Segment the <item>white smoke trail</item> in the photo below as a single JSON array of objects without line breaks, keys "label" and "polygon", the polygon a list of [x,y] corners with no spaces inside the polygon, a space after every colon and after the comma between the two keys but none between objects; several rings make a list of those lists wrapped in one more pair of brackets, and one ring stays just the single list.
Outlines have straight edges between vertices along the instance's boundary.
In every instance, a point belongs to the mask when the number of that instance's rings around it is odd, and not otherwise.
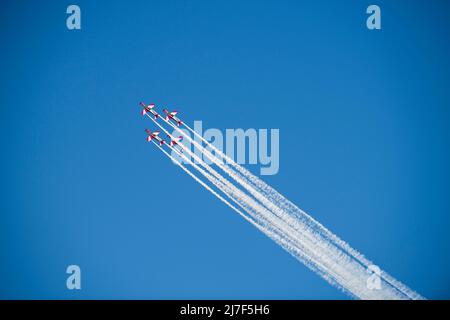
[{"label": "white smoke trail", "polygon": [[[311,239],[308,233],[300,233],[296,232],[257,203],[245,194],[234,190],[235,186],[222,177],[221,182],[219,182],[210,175],[200,168],[183,154],[180,153],[174,149],[175,152],[194,167],[217,187],[240,206],[250,214],[254,216],[256,211],[256,218],[257,222],[262,223],[274,232],[280,235],[281,239],[288,239],[291,244],[295,244],[293,248],[285,248],[295,257],[307,265],[314,271],[322,275],[328,281],[332,284],[346,290],[345,287],[352,287],[354,291],[350,294],[356,294],[360,297],[369,298],[375,298],[375,295],[369,296],[365,295],[365,289],[360,287],[362,282],[354,284],[354,274],[349,273],[352,267],[343,268],[329,258],[336,255],[329,252],[325,252],[315,244],[315,239]],[[214,169],[210,168],[207,164],[203,163],[209,171],[215,172]],[[365,270],[359,272],[364,274]],[[341,284],[345,284],[344,288]],[[165,131],[163,127],[160,128]],[[188,153],[190,152],[184,148]]]},{"label": "white smoke trail", "polygon": [[[346,287],[353,286],[353,293],[363,291],[358,296],[365,297],[364,289],[357,289],[356,286],[362,286],[362,281],[358,284],[354,285],[354,280],[355,276],[349,271],[355,266],[351,265],[344,268],[333,260],[340,252],[328,252],[335,248],[326,248],[316,245],[320,239],[313,238],[311,232],[306,232],[305,228],[300,232],[293,230],[285,221],[281,220],[243,192],[238,189],[232,184],[184,146],[180,145],[186,153],[193,157],[197,161],[209,172],[218,179],[213,178],[184,155],[173,149],[180,156],[202,174],[231,199],[266,226],[280,233],[282,237],[296,243],[297,247],[301,249],[302,256],[296,258],[308,265],[311,269],[320,274],[331,283],[345,290]],[[152,121],[172,139],[174,139],[167,130],[149,116]],[[366,272],[360,268],[359,274]],[[333,279],[340,279],[338,281]]]},{"label": "white smoke trail", "polygon": [[[266,197],[280,209],[301,221],[331,243],[340,248],[344,252],[351,256],[367,269],[374,264],[373,263],[329,230],[319,222],[298,207],[262,180],[254,175],[249,171],[235,162],[225,154],[219,150],[186,124],[182,123],[188,130],[214,151],[216,158],[220,161],[220,157],[225,160],[228,165],[232,167],[242,175],[242,181],[249,183],[254,191],[258,192]],[[421,295],[400,282],[384,271],[379,275],[388,283],[397,289],[409,299],[424,299]],[[213,154],[206,152],[201,145],[200,149],[208,158]],[[177,129],[172,123],[168,123],[174,128]],[[195,140],[190,140],[192,141],[199,147]]]},{"label": "white smoke trail", "polygon": [[[264,223],[266,228],[270,228],[280,234],[281,240],[276,241],[292,254],[331,283],[357,297],[368,299],[395,298],[404,298],[401,292],[389,285],[384,290],[376,291],[368,290],[365,282],[367,278],[366,269],[344,254],[330,242],[329,238],[324,239],[323,235],[314,231],[301,219],[297,220],[272,203],[269,199],[261,194],[256,188],[261,187],[256,184],[250,185],[247,180],[226,166],[220,165],[212,154],[204,153],[208,157],[256,198],[275,214],[272,214],[244,193],[236,190],[237,188],[205,163],[189,151],[190,155],[217,178],[214,183],[211,176],[204,172],[199,171],[217,187],[229,197],[248,212],[256,217],[259,223]],[[203,151],[203,147],[199,147],[190,137],[185,135],[183,131],[179,130],[196,147]],[[201,137],[202,140],[214,149],[211,145]],[[155,121],[167,134],[169,133]],[[216,150],[216,154],[220,155],[220,151]],[[196,132],[188,127],[195,135]],[[171,127],[177,128],[170,123]],[[218,179],[220,184],[216,183]]]},{"label": "white smoke trail", "polygon": [[[226,160],[226,163],[230,165],[242,175],[238,179],[226,169],[223,170],[228,174],[259,200],[268,208],[288,222],[292,224],[292,220],[286,217],[287,214],[296,218],[293,223],[294,227],[299,230],[298,224],[295,220],[303,222],[303,224],[312,230],[313,234],[322,237],[323,244],[328,243],[338,247],[341,252],[341,260],[343,252],[353,258],[367,270],[373,263],[368,260],[361,254],[352,248],[322,225],[281,195],[275,190],[266,184],[260,179],[252,174],[244,168],[236,163],[226,155],[212,145],[185,123],[185,127],[207,145],[210,149],[214,151],[217,161],[213,162],[220,166],[221,161],[219,157]],[[399,294],[405,298],[414,299],[424,299],[420,295],[401,283],[382,270],[380,276],[395,292],[395,297]],[[210,159],[213,154],[188,137],[186,137]],[[169,123],[173,128],[177,129],[173,124]],[[264,199],[270,199],[269,203]],[[276,204],[275,209],[272,204]]]},{"label": "white smoke trail", "polygon": [[[280,234],[283,239],[289,239],[290,242],[294,242],[298,252],[289,252],[313,270],[320,274],[330,282],[335,285],[340,286],[333,278],[338,278],[341,276],[335,273],[333,269],[338,269],[341,267],[333,262],[328,258],[333,255],[321,253],[322,257],[319,259],[317,258],[319,250],[316,246],[315,252],[311,252],[310,248],[314,245],[314,240],[306,239],[303,233],[294,232],[282,221],[281,221],[251,198],[237,188],[208,165],[201,160],[197,158],[205,168],[217,178],[213,177],[200,168],[183,154],[179,153],[175,148],[172,148],[177,154],[190,164],[231,199],[252,216],[260,223],[271,230]],[[172,139],[174,138],[157,122],[150,117],[155,123],[162,130]],[[186,147],[182,146],[186,152],[195,157]],[[341,270],[342,275],[347,270]],[[351,277],[348,273],[346,277]],[[340,282],[345,281],[341,278]],[[308,237],[308,233],[304,234]],[[330,273],[333,277],[329,277]],[[290,234],[286,234],[288,231]],[[327,272],[322,270],[328,270]]]}]

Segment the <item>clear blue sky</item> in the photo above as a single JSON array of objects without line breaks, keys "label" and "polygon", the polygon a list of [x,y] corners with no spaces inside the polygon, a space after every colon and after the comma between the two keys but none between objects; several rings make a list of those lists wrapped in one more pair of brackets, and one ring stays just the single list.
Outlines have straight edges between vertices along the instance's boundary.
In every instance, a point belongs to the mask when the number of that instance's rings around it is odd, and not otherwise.
[{"label": "clear blue sky", "polygon": [[[365,27],[366,11],[368,1],[75,1],[82,9],[82,31],[68,31],[65,24],[68,1],[2,1],[0,13],[1,57],[0,93],[1,103],[0,298],[231,298],[344,299],[348,298],[302,265],[189,178],[145,140],[144,129],[152,124],[140,117],[137,103],[142,100],[176,108],[187,123],[202,119],[205,128],[280,128],[280,173],[263,179],[384,269],[427,298],[450,298],[450,214],[449,40],[450,26],[448,1],[375,1],[382,9],[382,31],[370,31]],[[76,264],[82,268],[82,290],[77,292],[66,290],[66,266]]]}]

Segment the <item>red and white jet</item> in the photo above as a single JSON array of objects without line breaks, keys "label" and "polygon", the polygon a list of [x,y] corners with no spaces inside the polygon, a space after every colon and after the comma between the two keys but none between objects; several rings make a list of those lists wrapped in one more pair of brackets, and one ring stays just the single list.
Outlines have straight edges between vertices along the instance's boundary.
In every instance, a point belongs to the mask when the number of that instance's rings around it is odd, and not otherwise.
[{"label": "red and white jet", "polygon": [[173,147],[176,145],[178,145],[180,148],[180,152],[183,152],[183,149],[179,143],[180,142],[183,140],[183,136],[175,137],[172,138],[170,135],[166,135],[170,138],[171,142],[170,140],[170,146]]},{"label": "red and white jet", "polygon": [[153,139],[154,139],[160,143],[160,147],[161,146],[166,142],[163,139],[158,136],[160,133],[160,131],[151,132],[147,129],[144,130],[148,133],[147,141],[149,142]]},{"label": "red and white jet", "polygon": [[176,122],[177,126],[179,126],[183,123],[180,119],[176,117],[176,115],[178,112],[174,110],[174,111],[170,112],[166,109],[163,109],[163,112],[166,113],[166,121],[169,121],[170,119]]},{"label": "red and white jet", "polygon": [[143,108],[141,113],[143,116],[148,113],[151,113],[154,117],[154,119],[157,119],[160,115],[154,110],[153,109],[155,106],[155,104],[152,104],[146,105],[142,102],[140,102],[140,104]]}]

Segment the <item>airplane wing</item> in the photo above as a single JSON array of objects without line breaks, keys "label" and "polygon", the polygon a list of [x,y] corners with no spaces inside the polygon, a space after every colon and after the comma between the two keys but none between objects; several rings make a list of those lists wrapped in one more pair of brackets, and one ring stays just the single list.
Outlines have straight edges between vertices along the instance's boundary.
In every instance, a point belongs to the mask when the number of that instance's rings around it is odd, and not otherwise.
[{"label": "airplane wing", "polygon": [[153,138],[157,137],[160,132],[158,131],[151,133],[153,132],[151,132],[147,129],[145,129],[145,131],[148,135],[147,137],[147,141],[150,142]]},{"label": "airplane wing", "polygon": [[172,146],[179,143],[179,142],[183,140],[183,136],[176,137],[170,138],[169,134],[168,136],[171,140],[171,141],[170,145]]},{"label": "airplane wing", "polygon": [[141,102],[140,102],[140,104],[143,108],[141,112],[141,113],[143,116],[147,114],[147,112],[152,112],[152,110],[155,106],[155,104],[151,104],[147,105],[145,103]]}]

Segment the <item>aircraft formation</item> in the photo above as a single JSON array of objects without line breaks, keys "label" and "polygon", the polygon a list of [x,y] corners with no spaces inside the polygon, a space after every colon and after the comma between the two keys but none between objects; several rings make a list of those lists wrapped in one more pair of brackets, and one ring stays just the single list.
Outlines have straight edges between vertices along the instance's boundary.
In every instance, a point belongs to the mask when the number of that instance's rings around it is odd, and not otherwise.
[{"label": "aircraft formation", "polygon": [[[142,112],[140,113],[144,116],[148,114],[148,115],[152,115],[155,121],[162,116],[154,110],[155,104],[150,104],[146,105],[146,104],[140,101],[140,105],[142,108]],[[157,141],[162,147],[167,142],[159,136],[160,132],[159,130],[153,132],[147,129],[144,130],[147,134],[147,141],[149,142],[153,140]],[[166,123],[171,121],[175,123],[178,127],[184,123],[176,116],[178,112],[174,110],[171,112],[164,108],[163,111],[166,114],[165,119]],[[168,145],[171,147],[178,145],[183,140],[183,136],[174,137],[167,135],[170,140]],[[180,153],[183,149],[180,145]]]}]

